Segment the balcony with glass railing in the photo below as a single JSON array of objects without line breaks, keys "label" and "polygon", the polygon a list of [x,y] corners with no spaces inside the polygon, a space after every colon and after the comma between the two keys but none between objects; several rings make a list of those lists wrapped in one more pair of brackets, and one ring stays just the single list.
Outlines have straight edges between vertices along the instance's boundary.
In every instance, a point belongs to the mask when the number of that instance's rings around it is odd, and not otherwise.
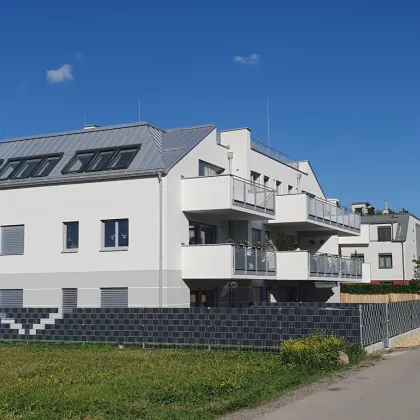
[{"label": "balcony with glass railing", "polygon": [[253,150],[286,165],[291,167],[295,169],[299,169],[299,162],[284,154],[258,141],[251,138],[251,150]]},{"label": "balcony with glass railing", "polygon": [[277,279],[282,280],[302,280],[348,282],[370,282],[370,276],[369,265],[363,263],[361,259],[340,256],[336,255],[321,253],[314,253],[307,251],[288,251],[277,253],[277,264],[279,268],[277,271]]},{"label": "balcony with glass railing", "polygon": [[262,219],[275,219],[275,192],[273,189],[253,183],[245,179],[231,175],[217,175],[215,176],[206,176],[182,179],[182,208],[184,212],[195,213],[217,213],[221,216],[233,219],[253,220]]},{"label": "balcony with glass railing", "polygon": [[204,244],[200,245],[190,245],[182,247],[182,255],[183,279],[215,279],[250,278],[275,278],[277,258],[275,250],[258,249],[251,247],[246,247],[230,244]]},{"label": "balcony with glass railing", "polygon": [[276,195],[276,218],[268,223],[288,225],[296,230],[305,231],[329,230],[340,236],[359,235],[361,224],[361,216],[348,209],[338,206],[334,203],[313,196],[305,193],[300,194],[280,195]]}]

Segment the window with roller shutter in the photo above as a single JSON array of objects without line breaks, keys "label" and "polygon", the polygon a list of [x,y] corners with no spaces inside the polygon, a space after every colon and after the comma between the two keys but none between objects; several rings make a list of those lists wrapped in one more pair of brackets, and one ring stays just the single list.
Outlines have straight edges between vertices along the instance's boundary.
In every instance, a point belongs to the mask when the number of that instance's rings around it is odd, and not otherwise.
[{"label": "window with roller shutter", "polygon": [[62,291],[62,309],[63,313],[72,313],[74,308],[75,309],[77,308],[78,292],[78,288],[63,288]]},{"label": "window with roller shutter", "polygon": [[1,251],[0,249],[2,255],[24,255],[24,225],[16,225],[14,226],[2,226],[1,229]]},{"label": "window with roller shutter", "polygon": [[101,288],[101,308],[123,308],[128,307],[128,288]]},{"label": "window with roller shutter", "polygon": [[4,289],[0,290],[0,308],[22,308],[23,306],[23,289]]}]

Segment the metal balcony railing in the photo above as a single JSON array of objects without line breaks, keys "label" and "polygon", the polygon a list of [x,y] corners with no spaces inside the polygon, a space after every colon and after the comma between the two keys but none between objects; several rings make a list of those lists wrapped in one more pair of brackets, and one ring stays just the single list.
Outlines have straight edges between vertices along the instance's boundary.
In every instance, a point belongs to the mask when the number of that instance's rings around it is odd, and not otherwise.
[{"label": "metal balcony railing", "polygon": [[235,246],[234,259],[234,273],[240,275],[263,275],[265,276],[276,275],[276,252],[273,250],[258,249],[250,247]]},{"label": "metal balcony railing", "polygon": [[309,271],[311,277],[327,277],[341,279],[362,279],[362,260],[360,259],[328,254],[316,253],[309,253]]},{"label": "metal balcony railing", "polygon": [[299,169],[299,163],[295,160],[284,154],[256,140],[251,139],[251,149],[255,151],[265,155],[275,160],[291,167],[295,169]]},{"label": "metal balcony railing", "polygon": [[234,205],[243,207],[257,211],[265,212],[273,215],[275,211],[275,191],[271,189],[236,176],[231,176],[232,180],[233,200]]},{"label": "metal balcony railing", "polygon": [[308,216],[313,219],[332,225],[349,229],[355,231],[360,231],[361,220],[361,216],[349,210],[342,207],[339,207],[327,201],[314,197],[308,197]]}]

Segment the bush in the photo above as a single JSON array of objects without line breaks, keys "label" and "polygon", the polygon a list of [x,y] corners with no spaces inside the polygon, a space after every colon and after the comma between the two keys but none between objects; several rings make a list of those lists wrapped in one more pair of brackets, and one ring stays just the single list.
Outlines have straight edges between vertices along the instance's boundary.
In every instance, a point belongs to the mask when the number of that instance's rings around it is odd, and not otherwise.
[{"label": "bush", "polygon": [[342,340],[331,334],[324,334],[320,332],[316,332],[310,336],[304,338],[288,340],[282,343],[281,348],[281,359],[284,364],[298,367],[302,367],[306,370],[310,372],[329,371],[337,369],[340,367],[339,353],[346,350],[346,345]]},{"label": "bush", "polygon": [[399,294],[416,294],[420,293],[420,281],[416,280],[412,280],[408,285],[403,285],[383,284],[379,285],[375,284],[341,284],[341,292],[356,295],[367,295],[388,294],[392,293]]},{"label": "bush", "polygon": [[350,364],[356,364],[362,362],[366,355],[366,351],[365,350],[361,345],[357,344],[346,344],[344,352],[349,356],[349,360]]}]

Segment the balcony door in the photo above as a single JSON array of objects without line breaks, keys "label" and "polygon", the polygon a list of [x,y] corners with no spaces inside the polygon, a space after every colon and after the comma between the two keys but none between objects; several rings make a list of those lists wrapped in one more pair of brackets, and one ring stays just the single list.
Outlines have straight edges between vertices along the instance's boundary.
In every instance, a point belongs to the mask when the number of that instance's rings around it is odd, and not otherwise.
[{"label": "balcony door", "polygon": [[189,245],[202,244],[217,244],[217,227],[214,225],[205,224],[193,222],[190,222],[189,227]]}]

